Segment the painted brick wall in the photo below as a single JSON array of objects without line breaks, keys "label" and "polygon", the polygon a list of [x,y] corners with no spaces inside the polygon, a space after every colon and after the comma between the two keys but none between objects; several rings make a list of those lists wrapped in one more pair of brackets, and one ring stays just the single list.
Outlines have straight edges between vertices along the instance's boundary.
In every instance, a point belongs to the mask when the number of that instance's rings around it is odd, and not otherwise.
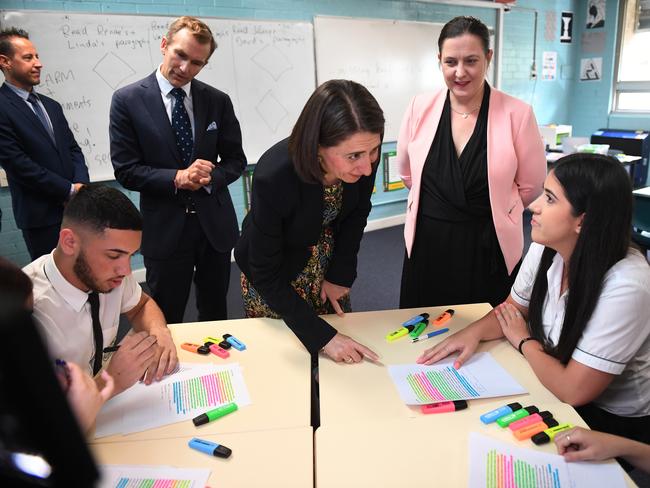
[{"label": "painted brick wall", "polygon": [[[422,2],[391,0],[142,0],[81,0],[1,0],[1,9],[26,9],[79,12],[88,12],[207,16],[237,18],[304,20],[311,21],[315,15],[332,15],[444,22],[457,15],[475,15],[491,26],[495,24],[496,13],[492,10]],[[569,115],[568,105],[571,80],[542,81],[529,78],[533,49],[533,12],[523,9],[545,8],[539,12],[537,39],[537,72],[541,72],[541,54],[543,50],[558,50],[558,64],[574,64],[575,43],[568,46],[559,44],[559,13],[563,10],[580,10],[575,6],[585,0],[548,0],[541,2],[530,0],[518,0],[518,8],[505,14],[505,32],[502,64],[503,74],[502,89],[532,104],[539,123],[565,122]],[[0,188],[0,208],[3,212],[0,239],[0,254],[23,266],[29,260],[20,232],[16,228],[12,213],[10,196],[7,188]],[[384,194],[379,187],[373,199],[375,204],[370,218],[375,219],[404,213],[405,190]],[[556,41],[544,41],[545,11],[557,12]],[[240,180],[230,186],[240,220],[244,216],[243,186]],[[142,266],[142,258],[136,257],[133,264],[135,269]],[[133,201],[138,205],[138,195],[129,193]]]}]

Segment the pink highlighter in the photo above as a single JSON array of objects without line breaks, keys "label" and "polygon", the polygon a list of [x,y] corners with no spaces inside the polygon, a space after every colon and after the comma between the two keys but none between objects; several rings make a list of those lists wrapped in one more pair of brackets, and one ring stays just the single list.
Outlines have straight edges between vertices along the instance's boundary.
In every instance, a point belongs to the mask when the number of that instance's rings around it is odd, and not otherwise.
[{"label": "pink highlighter", "polygon": [[422,413],[427,414],[431,414],[451,412],[464,409],[468,407],[467,401],[463,400],[456,400],[454,401],[450,401],[431,404],[421,405],[421,409]]},{"label": "pink highlighter", "polygon": [[209,346],[210,351],[214,354],[224,359],[229,357],[230,353],[216,344],[213,344]]}]

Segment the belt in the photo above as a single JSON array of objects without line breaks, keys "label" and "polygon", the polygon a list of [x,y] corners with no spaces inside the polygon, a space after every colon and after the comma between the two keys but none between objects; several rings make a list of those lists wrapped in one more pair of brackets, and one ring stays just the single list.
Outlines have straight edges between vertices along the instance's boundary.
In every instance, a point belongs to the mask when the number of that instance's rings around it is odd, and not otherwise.
[{"label": "belt", "polygon": [[188,214],[195,214],[197,213],[195,203],[191,197],[187,197],[187,198],[185,202],[185,213]]}]

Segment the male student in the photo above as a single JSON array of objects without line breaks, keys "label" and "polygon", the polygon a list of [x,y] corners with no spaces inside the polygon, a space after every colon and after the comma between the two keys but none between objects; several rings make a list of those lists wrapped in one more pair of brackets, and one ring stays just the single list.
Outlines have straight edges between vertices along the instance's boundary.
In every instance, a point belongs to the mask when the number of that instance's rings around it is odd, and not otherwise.
[{"label": "male student", "polygon": [[140,206],[144,220],[142,249],[148,286],[169,323],[182,322],[192,280],[195,284],[199,320],[227,319],[226,300],[230,270],[230,254],[238,235],[238,226],[233,205],[227,186],[239,178],[246,164],[241,142],[241,132],[230,99],[225,93],[194,79],[205,65],[217,45],[207,25],[194,17],[182,17],[171,23],[168,32],[161,42],[162,63],[157,70],[146,78],[116,91],[113,96],[110,112],[110,128],[111,156],[116,178],[125,188],[140,192]]},{"label": "male student", "polygon": [[106,370],[114,379],[116,394],[128,388],[143,377],[148,384],[173,371],[177,364],[175,347],[163,315],[153,299],[143,292],[131,273],[130,258],[139,249],[141,240],[142,218],[132,202],[120,191],[106,186],[91,184],[81,188],[65,207],[57,248],[52,253],[42,256],[23,269],[33,282],[33,315],[52,357],[78,364],[94,375],[100,386],[103,380],[98,374],[106,357],[102,350],[115,342],[120,315],[125,314],[136,332],[125,337],[106,365]]},{"label": "male student", "polygon": [[0,31],[0,67],[5,77],[5,82],[0,88],[0,163],[7,173],[16,225],[21,229],[27,248],[32,259],[48,253],[56,246],[64,205],[81,186],[90,180],[84,157],[69,127],[60,105],[52,99],[36,92],[33,87],[39,84],[42,66],[35,47],[24,30],[11,28]]}]

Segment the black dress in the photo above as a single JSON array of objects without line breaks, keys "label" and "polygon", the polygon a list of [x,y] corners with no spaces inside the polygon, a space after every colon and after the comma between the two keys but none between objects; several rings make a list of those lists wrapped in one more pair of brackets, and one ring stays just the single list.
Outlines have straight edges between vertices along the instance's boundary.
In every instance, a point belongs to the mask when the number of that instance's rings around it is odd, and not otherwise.
[{"label": "black dress", "polygon": [[405,254],[400,295],[400,307],[404,308],[486,302],[494,306],[504,301],[508,295],[518,268],[509,276],[497,238],[490,205],[487,172],[487,128],[490,88],[486,83],[484,95],[474,130],[461,155],[457,156],[452,136],[450,99],[448,93],[437,131],[424,165],[415,237],[410,259]]}]

